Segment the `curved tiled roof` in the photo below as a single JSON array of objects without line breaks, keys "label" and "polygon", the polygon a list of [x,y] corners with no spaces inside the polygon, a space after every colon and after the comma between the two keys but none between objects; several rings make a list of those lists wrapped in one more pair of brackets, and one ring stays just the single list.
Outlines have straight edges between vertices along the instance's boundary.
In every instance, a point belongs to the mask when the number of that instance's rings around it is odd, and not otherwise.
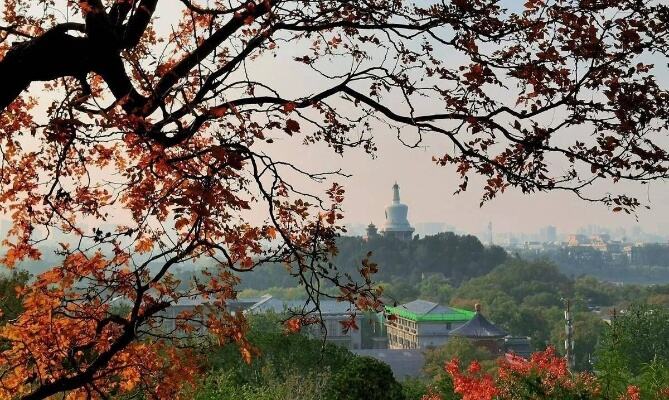
[{"label": "curved tiled roof", "polygon": [[487,338],[491,339],[507,337],[507,332],[496,326],[490,322],[478,311],[477,311],[473,318],[463,325],[451,331],[450,336],[470,338]]},{"label": "curved tiled roof", "polygon": [[427,321],[452,322],[467,321],[474,316],[473,312],[456,308],[443,306],[432,302],[421,300],[414,300],[414,301],[394,307],[389,306],[385,306],[386,313],[397,315],[415,321]]}]

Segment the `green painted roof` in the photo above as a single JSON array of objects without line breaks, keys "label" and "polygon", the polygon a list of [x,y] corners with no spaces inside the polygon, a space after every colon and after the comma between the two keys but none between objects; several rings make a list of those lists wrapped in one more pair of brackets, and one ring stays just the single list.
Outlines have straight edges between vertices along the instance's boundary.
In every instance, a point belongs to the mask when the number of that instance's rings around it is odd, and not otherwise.
[{"label": "green painted roof", "polygon": [[436,322],[457,322],[468,321],[475,316],[475,312],[451,307],[440,307],[430,310],[425,310],[428,312],[416,312],[409,310],[413,307],[406,307],[404,304],[396,307],[385,306],[386,313],[396,315],[417,322],[427,322],[431,321]]}]

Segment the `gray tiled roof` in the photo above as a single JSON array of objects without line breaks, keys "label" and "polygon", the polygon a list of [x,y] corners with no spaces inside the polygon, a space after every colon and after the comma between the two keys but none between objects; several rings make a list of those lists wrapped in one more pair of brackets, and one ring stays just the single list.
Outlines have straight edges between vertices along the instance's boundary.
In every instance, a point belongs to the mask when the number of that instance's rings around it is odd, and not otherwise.
[{"label": "gray tiled roof", "polygon": [[432,302],[418,299],[401,305],[397,307],[399,307],[416,314],[447,314],[453,312],[451,308]]},{"label": "gray tiled roof", "polygon": [[[199,296],[194,297],[183,297],[178,299],[172,306],[196,307],[194,306],[204,305],[208,304],[214,301],[213,299],[205,299]],[[243,308],[246,306],[250,306],[260,301],[262,299],[241,299],[227,300],[226,303],[230,308]]]},{"label": "gray tiled roof", "polygon": [[[252,306],[248,310],[251,312],[255,312],[259,313],[270,312],[280,313],[287,312],[309,312],[315,309],[313,303],[300,300],[292,300],[290,301],[278,299],[271,297],[262,300]],[[337,315],[342,314],[350,314],[356,311],[354,307],[349,302],[340,302],[333,300],[321,300],[319,303],[321,314]]]},{"label": "gray tiled roof", "polygon": [[490,322],[478,311],[473,318],[463,325],[452,330],[449,335],[451,336],[471,338],[488,338],[492,339],[497,338],[502,338],[507,336],[507,332],[496,326]]},{"label": "gray tiled roof", "polygon": [[423,374],[422,370],[425,362],[424,352],[419,349],[363,349],[361,350],[352,350],[352,352],[358,355],[372,357],[389,365],[396,379],[402,380],[408,377],[419,377]]}]

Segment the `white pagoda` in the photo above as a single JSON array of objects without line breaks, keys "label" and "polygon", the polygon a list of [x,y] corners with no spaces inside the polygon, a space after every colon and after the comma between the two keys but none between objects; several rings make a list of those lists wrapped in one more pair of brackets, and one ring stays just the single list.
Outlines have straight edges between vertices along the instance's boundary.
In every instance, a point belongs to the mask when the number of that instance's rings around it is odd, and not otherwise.
[{"label": "white pagoda", "polygon": [[386,221],[379,233],[386,237],[394,237],[403,240],[412,240],[414,229],[410,224],[407,218],[408,210],[408,206],[400,202],[399,186],[396,182],[393,186],[393,200],[391,204],[386,207],[385,212]]}]

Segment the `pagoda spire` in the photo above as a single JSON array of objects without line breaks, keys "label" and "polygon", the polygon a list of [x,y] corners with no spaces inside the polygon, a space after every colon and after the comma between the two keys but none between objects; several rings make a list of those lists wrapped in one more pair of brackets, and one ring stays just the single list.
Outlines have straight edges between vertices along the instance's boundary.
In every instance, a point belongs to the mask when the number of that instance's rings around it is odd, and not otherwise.
[{"label": "pagoda spire", "polygon": [[396,203],[394,204],[400,203],[399,185],[398,185],[396,181],[395,184],[393,186],[393,203]]}]

